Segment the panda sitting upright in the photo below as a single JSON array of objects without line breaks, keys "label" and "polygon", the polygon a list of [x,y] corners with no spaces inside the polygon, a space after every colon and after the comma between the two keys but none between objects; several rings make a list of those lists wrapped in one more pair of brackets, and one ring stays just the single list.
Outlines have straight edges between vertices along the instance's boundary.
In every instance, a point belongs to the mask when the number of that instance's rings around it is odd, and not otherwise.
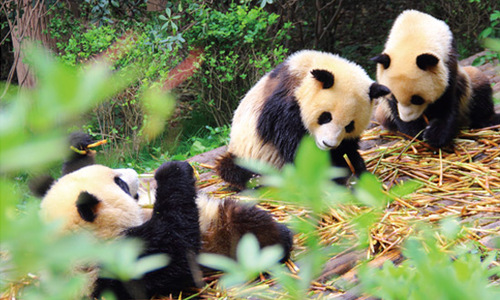
[{"label": "panda sitting upright", "polygon": [[336,55],[318,51],[304,50],[294,54],[259,80],[253,88],[243,98],[234,114],[227,153],[220,157],[216,164],[216,170],[220,177],[236,188],[243,189],[254,174],[234,163],[236,158],[260,160],[279,168],[284,164],[293,162],[299,142],[308,133],[315,138],[317,147],[330,153],[331,162],[335,166],[347,168],[346,155],[352,166],[355,175],[359,176],[367,168],[358,151],[359,136],[369,124],[372,112],[373,99],[386,95],[390,92],[388,88],[373,81],[360,66]]}]

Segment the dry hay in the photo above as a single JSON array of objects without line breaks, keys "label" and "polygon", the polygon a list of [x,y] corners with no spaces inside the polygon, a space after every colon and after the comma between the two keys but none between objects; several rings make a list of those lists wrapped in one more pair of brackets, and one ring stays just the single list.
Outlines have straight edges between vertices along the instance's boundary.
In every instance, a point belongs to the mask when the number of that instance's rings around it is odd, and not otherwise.
[{"label": "dry hay", "polygon": [[[460,220],[465,236],[461,241],[449,241],[437,234],[437,238],[444,250],[456,243],[471,240],[477,244],[482,245],[485,251],[492,250],[492,239],[500,236],[500,134],[498,130],[500,126],[478,130],[463,130],[456,139],[453,147],[442,149],[435,149],[424,142],[386,131],[377,126],[363,133],[361,144],[361,153],[366,162],[368,170],[377,176],[386,191],[395,185],[410,180],[418,181],[422,185],[415,192],[402,198],[396,198],[385,210],[379,222],[374,225],[370,233],[370,245],[366,251],[348,249],[328,261],[322,276],[311,285],[311,291],[317,292],[319,297],[325,293],[351,299],[359,298],[354,294],[338,290],[335,284],[336,280],[355,282],[356,265],[364,258],[372,259],[371,265],[380,266],[386,259],[397,263],[403,260],[400,249],[407,237],[415,232],[415,224],[422,221],[434,224],[445,218],[454,217]],[[323,243],[327,245],[356,240],[356,234],[349,222],[352,218],[370,210],[369,208],[349,205],[336,207],[322,217],[318,231]],[[309,212],[303,208],[264,200],[258,204],[273,214],[278,221],[285,222],[293,215],[300,218],[306,216]],[[252,200],[229,191],[217,176],[210,171],[200,183],[202,190],[209,190],[214,197],[233,196],[243,201]],[[222,291],[213,286],[213,281],[211,286],[204,289],[203,294],[205,298],[217,298],[228,295],[229,291]],[[305,250],[303,244],[304,236],[296,235],[294,253],[295,257]],[[211,171],[212,167],[206,164],[198,164],[198,170]],[[265,286],[273,282],[266,280],[261,283]],[[256,289],[255,285],[247,289]]]},{"label": "dry hay", "polygon": [[[400,224],[409,223],[413,220],[423,220],[433,222],[449,217],[460,217],[464,223],[469,223],[473,226],[468,228],[471,235],[479,239],[486,235],[497,234],[500,222],[500,133],[492,128],[486,129],[462,131],[452,149],[434,149],[422,141],[410,141],[404,138],[382,130],[377,127],[370,130],[364,135],[363,140],[391,138],[393,141],[361,152],[367,162],[367,168],[378,177],[386,190],[400,181],[412,179],[421,183],[422,187],[412,194],[402,199],[397,199],[387,210],[384,225],[379,232],[384,234],[379,235],[375,232],[373,237],[378,240],[384,249],[396,241],[406,230],[401,230]],[[496,224],[497,231],[480,229],[491,224]],[[387,236],[390,232],[394,233],[388,240]]]}]

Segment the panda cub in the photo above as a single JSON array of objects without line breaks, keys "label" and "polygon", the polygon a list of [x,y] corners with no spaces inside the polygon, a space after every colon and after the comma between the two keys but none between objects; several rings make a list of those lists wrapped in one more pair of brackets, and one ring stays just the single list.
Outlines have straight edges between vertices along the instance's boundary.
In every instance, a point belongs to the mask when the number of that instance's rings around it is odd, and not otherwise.
[{"label": "panda cub", "polygon": [[292,55],[273,70],[260,79],[241,101],[233,116],[228,152],[217,159],[216,170],[219,176],[234,187],[243,189],[254,174],[234,163],[236,158],[260,160],[279,168],[284,164],[293,162],[299,142],[307,134],[312,135],[316,142],[317,147],[330,153],[332,165],[347,168],[346,155],[353,167],[356,176],[366,170],[365,164],[358,151],[358,143],[361,133],[369,124],[372,112],[373,99],[386,95],[390,92],[386,87],[374,82],[359,65],[333,54],[310,50],[303,50]]},{"label": "panda cub", "polygon": [[401,13],[394,23],[382,54],[371,59],[377,62],[377,81],[391,89],[391,94],[380,101],[375,113],[376,120],[387,129],[404,133],[411,136],[416,136],[423,131],[423,138],[432,146],[438,148],[451,144],[460,127],[480,128],[493,125],[500,124],[500,115],[495,114],[490,83],[484,74],[474,67],[462,67],[458,64],[456,51],[452,33],[446,23],[427,14],[413,10],[408,10]]}]

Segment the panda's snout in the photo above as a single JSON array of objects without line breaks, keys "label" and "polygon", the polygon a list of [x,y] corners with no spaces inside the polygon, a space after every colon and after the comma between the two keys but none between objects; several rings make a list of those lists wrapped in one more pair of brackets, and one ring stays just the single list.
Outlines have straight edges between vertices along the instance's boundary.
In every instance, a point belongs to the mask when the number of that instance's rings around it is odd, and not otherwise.
[{"label": "panda's snout", "polygon": [[323,145],[328,148],[330,148],[330,149],[335,147],[335,145],[331,145],[329,144],[325,141],[323,141]]},{"label": "panda's snout", "polygon": [[317,146],[322,150],[326,151],[337,148],[338,144],[334,142],[333,143],[330,141],[322,140],[317,142]]}]

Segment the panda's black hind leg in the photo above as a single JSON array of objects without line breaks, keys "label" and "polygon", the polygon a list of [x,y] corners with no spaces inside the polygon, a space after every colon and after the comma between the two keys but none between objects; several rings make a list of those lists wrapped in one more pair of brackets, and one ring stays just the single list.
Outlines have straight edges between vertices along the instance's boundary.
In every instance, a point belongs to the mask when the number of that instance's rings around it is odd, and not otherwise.
[{"label": "panda's black hind leg", "polygon": [[235,163],[236,156],[230,152],[226,152],[225,154],[221,156],[216,160],[216,164],[215,169],[217,173],[222,179],[228,183],[233,187],[239,190],[245,189],[247,184],[251,179],[257,175],[249,170],[246,169],[240,166]]},{"label": "panda's black hind leg", "polygon": [[471,99],[469,103],[469,110],[470,128],[476,129],[490,126],[500,124],[500,115],[495,113],[494,108],[494,104],[492,98],[492,89],[488,82],[486,83],[475,87],[472,93]]}]

